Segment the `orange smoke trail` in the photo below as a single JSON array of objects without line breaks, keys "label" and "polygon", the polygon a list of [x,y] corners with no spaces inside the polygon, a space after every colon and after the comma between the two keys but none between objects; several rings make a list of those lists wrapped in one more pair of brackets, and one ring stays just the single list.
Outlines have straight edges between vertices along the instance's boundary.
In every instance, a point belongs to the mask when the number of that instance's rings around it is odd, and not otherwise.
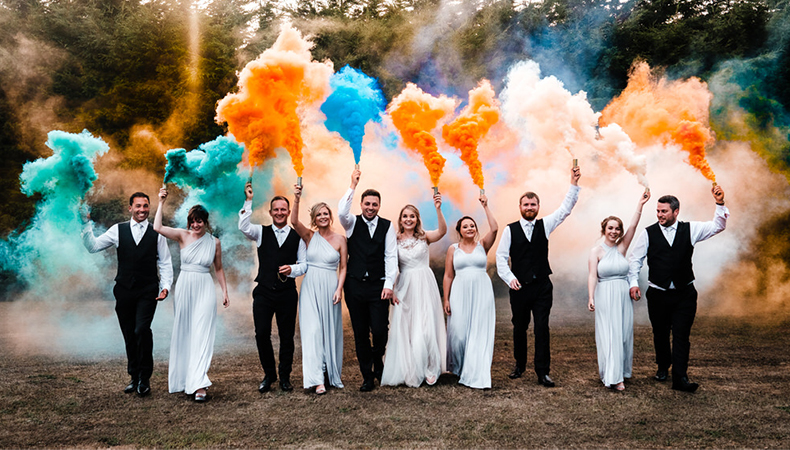
[{"label": "orange smoke trail", "polygon": [[414,151],[423,158],[423,162],[428,169],[433,186],[438,186],[438,182],[443,170],[446,159],[439,153],[435,137],[430,133],[446,115],[451,114],[455,107],[455,101],[443,95],[438,98],[431,96],[412,83],[408,83],[406,88],[391,102],[388,111],[406,146]]},{"label": "orange smoke trail", "polygon": [[469,103],[452,123],[443,126],[442,135],[446,142],[460,150],[462,160],[466,163],[473,181],[480,189],[484,189],[484,178],[478,152],[478,143],[487,133],[490,128],[499,121],[499,104],[495,97],[495,93],[488,80],[482,80],[477,87],[469,92]]},{"label": "orange smoke trail", "polygon": [[259,166],[275,156],[277,147],[285,147],[291,157],[297,176],[301,176],[303,171],[302,154],[303,144],[299,114],[299,109],[324,99],[329,91],[329,79],[334,70],[331,62],[320,63],[312,61],[310,50],[313,44],[304,39],[298,31],[286,24],[273,47],[265,51],[255,60],[247,64],[240,74],[237,93],[229,94],[218,103],[216,121],[220,123],[227,122],[229,131],[238,140],[244,143],[248,151],[248,159],[251,167]]},{"label": "orange smoke trail", "polygon": [[705,148],[714,141],[713,134],[708,125],[709,107],[712,96],[705,83],[695,77],[685,80],[669,81],[652,73],[648,64],[642,61],[634,64],[631,70],[627,87],[603,111],[601,117],[601,125],[616,123],[620,125],[637,145],[646,146],[659,142],[663,144],[673,142],[680,145],[689,155],[688,162],[700,171],[708,179],[715,182],[715,175],[707,162]]}]

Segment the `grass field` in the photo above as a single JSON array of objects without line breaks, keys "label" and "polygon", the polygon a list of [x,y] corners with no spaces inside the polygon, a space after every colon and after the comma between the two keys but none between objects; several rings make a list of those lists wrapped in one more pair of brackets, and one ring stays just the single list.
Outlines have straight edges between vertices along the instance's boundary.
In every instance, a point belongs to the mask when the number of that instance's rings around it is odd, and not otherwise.
[{"label": "grass field", "polygon": [[[738,320],[699,315],[692,334],[691,378],[702,385],[695,395],[670,390],[671,382],[659,383],[651,380],[655,370],[649,325],[636,326],[634,376],[622,394],[605,389],[598,379],[592,320],[552,321],[552,376],[559,386],[549,390],[538,385],[532,374],[516,381],[506,378],[512,366],[509,315],[504,302],[499,302],[496,345],[492,371],[493,389],[481,391],[460,386],[453,375],[443,375],[436,386],[416,388],[378,388],[370,394],[357,391],[361,380],[353,353],[353,339],[347,326],[343,375],[345,389],[332,389],[322,397],[302,390],[298,343],[294,375],[295,391],[259,394],[256,388],[262,377],[252,338],[216,352],[209,375],[214,383],[207,404],[196,404],[182,394],[167,394],[167,360],[159,355],[152,380],[153,395],[145,399],[120,392],[127,381],[124,357],[95,358],[31,355],[10,351],[0,351],[0,448],[139,448],[225,447],[236,448],[676,448],[785,448],[790,446],[790,339],[788,318]],[[8,348],[8,334],[0,329],[0,348]]]}]

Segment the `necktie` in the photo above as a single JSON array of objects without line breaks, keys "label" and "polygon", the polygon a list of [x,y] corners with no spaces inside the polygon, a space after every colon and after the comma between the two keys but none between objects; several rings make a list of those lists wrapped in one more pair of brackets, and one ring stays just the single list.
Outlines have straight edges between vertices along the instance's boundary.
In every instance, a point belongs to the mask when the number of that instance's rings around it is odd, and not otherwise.
[{"label": "necktie", "polygon": [[666,239],[670,246],[674,245],[673,244],[674,239],[675,229],[671,227],[664,227],[665,235]]},{"label": "necktie", "polygon": [[284,240],[285,234],[285,230],[283,229],[277,229],[275,230],[276,234],[276,238],[278,242],[278,246],[282,246]]},{"label": "necktie", "polygon": [[140,222],[135,222],[133,229],[134,233],[132,234],[136,244],[137,244],[141,241],[144,231],[144,223]]},{"label": "necktie", "polygon": [[369,221],[368,223],[369,233],[371,238],[373,237],[375,230],[375,225],[373,221]]},{"label": "necktie", "polygon": [[533,232],[534,224],[531,222],[527,222],[525,226],[525,233],[528,240],[531,241]]}]

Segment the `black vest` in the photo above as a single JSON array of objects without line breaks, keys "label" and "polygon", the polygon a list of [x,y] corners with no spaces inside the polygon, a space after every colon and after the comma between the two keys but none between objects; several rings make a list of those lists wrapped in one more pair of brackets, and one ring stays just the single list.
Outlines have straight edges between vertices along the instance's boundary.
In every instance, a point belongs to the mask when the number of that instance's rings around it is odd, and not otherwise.
[{"label": "black vest", "polygon": [[117,250],[118,268],[115,280],[117,284],[124,288],[129,289],[143,290],[148,289],[158,290],[159,278],[157,268],[157,259],[158,255],[157,246],[158,234],[149,225],[139,243],[135,244],[131,229],[130,222],[118,223],[119,243]]},{"label": "black vest", "polygon": [[544,278],[549,276],[552,272],[549,265],[548,256],[548,240],[546,237],[543,219],[535,220],[531,241],[528,240],[524,231],[519,221],[509,224],[511,235],[511,242],[509,254],[511,262],[511,270],[516,277],[521,283],[526,284],[537,278]]},{"label": "black vest", "polygon": [[691,243],[689,222],[678,222],[672,247],[668,243],[658,223],[652,225],[646,228],[649,241],[647,256],[647,260],[649,268],[649,281],[655,285],[668,290],[672,282],[676,288],[686,286],[695,279],[692,267],[692,257],[694,248]]},{"label": "black vest", "polygon": [[361,280],[367,272],[369,279],[378,280],[385,277],[385,247],[386,235],[391,225],[390,221],[379,217],[375,232],[372,239],[367,224],[362,217],[358,214],[352,235],[348,240],[348,263],[347,267],[348,275]]},{"label": "black vest", "polygon": [[261,244],[258,248],[258,255],[259,265],[258,274],[255,280],[258,284],[258,287],[276,291],[291,289],[295,289],[295,279],[287,276],[285,281],[281,281],[279,277],[284,277],[278,273],[280,266],[296,264],[300,238],[293,229],[289,230],[288,235],[281,246],[278,245],[277,238],[272,226],[263,226]]}]

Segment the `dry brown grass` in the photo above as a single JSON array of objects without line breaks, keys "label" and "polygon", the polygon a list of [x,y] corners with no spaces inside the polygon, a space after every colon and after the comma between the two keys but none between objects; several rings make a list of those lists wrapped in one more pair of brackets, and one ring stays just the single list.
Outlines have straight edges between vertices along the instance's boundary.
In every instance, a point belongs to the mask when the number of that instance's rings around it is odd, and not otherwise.
[{"label": "dry brown grass", "polygon": [[[166,394],[167,362],[158,359],[152,381],[153,396],[143,399],[119,392],[126,381],[123,358],[93,361],[0,354],[0,448],[75,447],[79,448],[126,447],[346,448],[655,448],[778,448],[790,446],[790,373],[788,365],[788,319],[772,319],[771,323],[699,316],[693,331],[691,374],[702,386],[695,395],[672,391],[669,384],[655,382],[650,326],[636,326],[635,372],[624,393],[608,391],[598,382],[592,320],[561,322],[552,319],[552,375],[559,386],[550,390],[537,385],[533,375],[514,381],[506,377],[512,365],[509,318],[506,302],[500,302],[492,390],[480,391],[459,386],[455,377],[445,374],[434,388],[379,388],[367,395],[357,391],[361,381],[353,354],[353,339],[347,327],[343,377],[346,389],[332,389],[322,398],[300,390],[259,394],[256,389],[261,377],[252,339],[232,351],[217,352],[210,373],[213,383],[208,404],[195,404],[182,394]],[[299,384],[301,367],[296,362],[294,381]],[[6,337],[0,329],[0,349]]]}]

